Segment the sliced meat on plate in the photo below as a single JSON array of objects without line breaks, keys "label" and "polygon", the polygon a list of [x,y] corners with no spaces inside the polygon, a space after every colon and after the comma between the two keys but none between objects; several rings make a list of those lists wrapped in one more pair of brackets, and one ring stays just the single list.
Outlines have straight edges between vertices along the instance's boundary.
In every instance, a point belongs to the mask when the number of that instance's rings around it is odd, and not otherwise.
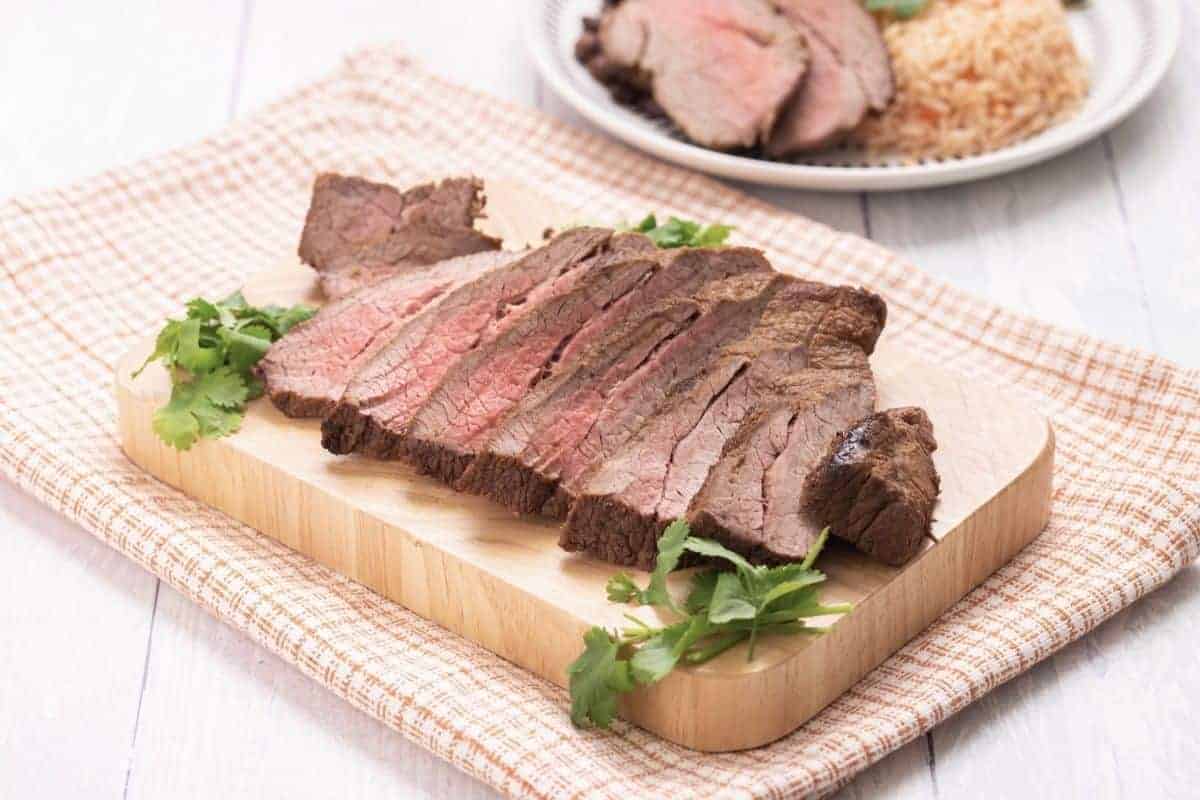
[{"label": "sliced meat on plate", "polygon": [[766,144],[766,153],[776,157],[784,157],[834,144],[858,126],[870,108],[879,111],[886,108],[895,92],[890,58],[876,22],[858,0],[778,0],[783,12],[806,38],[812,56],[807,76],[787,106]]},{"label": "sliced meat on plate", "polygon": [[604,10],[596,33],[586,32],[578,50],[592,73],[605,82],[644,89],[691,140],[719,150],[751,147],[767,139],[786,100],[791,97],[803,77],[809,59],[805,40],[768,0],[625,0]]}]

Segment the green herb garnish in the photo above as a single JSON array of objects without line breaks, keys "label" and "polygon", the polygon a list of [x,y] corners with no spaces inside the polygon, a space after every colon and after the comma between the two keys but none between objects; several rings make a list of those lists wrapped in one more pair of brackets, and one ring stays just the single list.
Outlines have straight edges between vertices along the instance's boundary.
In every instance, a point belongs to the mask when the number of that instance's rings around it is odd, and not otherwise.
[{"label": "green herb garnish", "polygon": [[667,222],[660,225],[654,214],[650,214],[636,225],[622,224],[618,229],[644,233],[660,248],[667,249],[686,247],[708,248],[722,246],[733,230],[731,226],[720,224],[703,225],[693,221],[684,220],[671,216]]},{"label": "green herb garnish", "polygon": [[899,19],[910,19],[920,12],[927,4],[929,0],[866,0],[866,6],[869,11],[876,12],[886,11],[892,13]]},{"label": "green herb garnish", "polygon": [[246,403],[262,395],[264,388],[251,369],[265,354],[270,345],[295,325],[311,317],[316,310],[302,305],[285,308],[279,306],[251,307],[240,292],[236,293],[216,303],[198,297],[188,302],[186,319],[169,319],[158,335],[154,351],[132,376],[136,378],[152,361],[161,361],[172,376],[172,391],[168,403],[156,411],[153,418],[153,429],[164,442],[180,450],[187,450],[201,437],[220,437],[236,432],[241,424]]},{"label": "green herb garnish", "polygon": [[[829,534],[824,530],[801,563],[775,567],[753,566],[738,554],[713,541],[690,536],[689,525],[680,519],[669,525],[659,540],[656,566],[644,590],[625,572],[610,578],[606,587],[609,600],[665,608],[677,613],[682,619],[664,627],[653,627],[628,614],[631,625],[613,633],[595,626],[584,635],[585,651],[568,669],[573,723],[607,728],[615,715],[618,695],[659,681],[680,664],[701,664],[743,642],[748,643],[747,658],[752,659],[757,638],[769,635],[825,632],[823,627],[807,625],[806,618],[849,613],[851,604],[821,605],[817,587],[826,576],[812,567]],[[712,569],[696,573],[681,610],[666,589],[666,575],[676,567],[685,551],[730,563],[729,571]]]}]

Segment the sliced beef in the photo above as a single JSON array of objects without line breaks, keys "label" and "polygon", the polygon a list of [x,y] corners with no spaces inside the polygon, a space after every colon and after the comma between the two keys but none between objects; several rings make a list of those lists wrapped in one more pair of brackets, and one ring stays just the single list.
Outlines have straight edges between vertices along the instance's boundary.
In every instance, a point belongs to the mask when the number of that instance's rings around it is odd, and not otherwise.
[{"label": "sliced beef", "polygon": [[597,269],[602,264],[656,251],[647,237],[634,234],[615,235],[607,229],[581,228],[565,232],[513,263],[491,271],[449,293],[444,299],[405,322],[392,341],[359,370],[331,415],[322,423],[322,444],[333,453],[360,452],[383,459],[401,456],[404,428],[459,360],[496,338],[563,286],[562,279],[575,271]]},{"label": "sliced beef", "polygon": [[593,262],[595,268],[576,270],[558,279],[552,291],[503,332],[458,360],[400,433],[402,451],[423,472],[453,484],[463,475],[486,432],[541,379],[555,370],[562,355],[589,322],[607,316],[605,312],[653,275],[660,265],[656,254],[638,254],[626,259]]},{"label": "sliced beef", "polygon": [[867,112],[867,99],[854,73],[838,59],[833,50],[820,39],[813,38],[810,45],[811,59],[807,78],[787,107],[764,147],[768,155],[780,158],[823,148],[835,143],[858,126]]},{"label": "sliced beef", "polygon": [[289,417],[323,417],[331,413],[355,372],[387,344],[406,321],[456,288],[491,270],[516,260],[521,254],[505,251],[486,251],[445,261],[365,287],[324,307],[310,320],[294,328],[271,347],[258,366],[271,401]]},{"label": "sliced beef", "polygon": [[[726,348],[719,360],[689,385],[682,387],[629,441],[595,466],[573,486],[576,495],[561,542],[567,550],[583,550],[612,562],[652,567],[659,535],[669,521],[683,515],[723,460],[726,446],[744,426],[774,404],[795,406],[802,425],[817,426],[821,415],[873,407],[874,391],[866,356],[883,326],[883,305],[875,296],[852,289],[830,287],[779,276],[773,285],[769,304],[747,336]],[[771,517],[766,530],[794,528],[794,520]],[[836,427],[813,440],[814,459],[819,454]],[[725,491],[721,481],[712,481],[715,490]]]},{"label": "sliced beef", "polygon": [[331,299],[337,299],[374,282],[423,266],[463,255],[499,249],[501,242],[474,229],[475,222],[481,215],[484,202],[481,182],[474,178],[453,178],[412,188],[402,193],[393,187],[357,178],[328,173],[317,176],[299,248],[300,258],[319,272],[324,293]]},{"label": "sliced beef", "polygon": [[786,101],[791,97],[805,72],[808,56],[805,40],[768,0],[626,0],[606,8],[594,33],[586,29],[576,51],[595,77],[617,88],[618,99],[627,99],[643,90],[696,143],[719,149],[751,147],[766,139]]},{"label": "sliced beef", "polygon": [[804,558],[818,531],[800,512],[802,482],[819,459],[832,435],[874,410],[875,388],[867,359],[887,318],[882,299],[865,291],[811,284],[810,301],[827,304],[803,353],[809,368],[793,374],[796,387],[748,414],[726,446],[691,503],[688,514],[696,534],[712,538],[758,562],[790,561]]},{"label": "sliced beef", "polygon": [[[487,495],[513,509],[527,513],[541,511],[565,474],[570,478],[586,465],[582,455],[608,442],[611,447],[622,437],[617,418],[650,414],[663,389],[654,389],[665,370],[676,370],[691,348],[695,360],[701,359],[721,338],[736,335],[738,324],[726,331],[719,330],[738,310],[749,310],[772,271],[761,252],[747,248],[727,248],[716,250],[681,250],[665,255],[663,267],[649,283],[598,318],[592,337],[577,337],[565,351],[559,368],[529,391],[497,425],[467,441],[477,457],[457,485],[459,489]],[[726,279],[741,275],[759,276],[740,283],[726,284]]]},{"label": "sliced beef", "polygon": [[890,57],[878,24],[860,0],[772,0],[788,18],[799,27],[809,41],[820,40],[833,50],[839,61],[847,66],[857,78],[871,109],[882,112],[888,105],[896,91]]},{"label": "sliced beef", "polygon": [[931,455],[937,447],[931,422],[923,409],[908,407],[879,412],[838,433],[804,483],[802,507],[813,528],[829,527],[833,534],[854,544],[858,549],[890,565],[900,566],[916,555],[931,526],[933,508],[940,489],[940,480]]},{"label": "sliced beef", "polygon": [[876,22],[859,0],[776,0],[778,6],[806,39],[811,54],[808,74],[781,116],[764,149],[770,156],[783,157],[825,147],[836,142],[859,125],[869,108],[880,111],[887,107],[894,93],[894,84],[889,55]]}]

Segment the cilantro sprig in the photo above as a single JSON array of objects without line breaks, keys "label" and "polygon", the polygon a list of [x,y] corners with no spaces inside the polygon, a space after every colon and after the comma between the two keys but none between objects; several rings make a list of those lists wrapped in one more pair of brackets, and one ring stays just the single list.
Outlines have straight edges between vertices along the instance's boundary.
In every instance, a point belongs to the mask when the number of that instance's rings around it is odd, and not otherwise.
[{"label": "cilantro sprig", "polygon": [[135,378],[152,362],[161,361],[173,378],[170,400],[153,415],[153,429],[163,441],[179,450],[188,450],[201,437],[222,437],[236,432],[241,424],[246,403],[262,395],[263,385],[251,370],[266,353],[270,345],[297,324],[310,318],[316,311],[302,304],[288,308],[272,305],[261,307],[250,306],[239,291],[222,300],[214,302],[199,298],[188,301],[185,319],[169,319],[158,334],[154,350],[140,368],[132,374]]},{"label": "cilantro sprig", "polygon": [[[584,635],[585,651],[568,667],[572,721],[579,726],[608,727],[615,715],[619,695],[663,680],[677,665],[699,665],[742,643],[747,643],[747,660],[752,659],[757,639],[770,635],[823,633],[824,628],[807,623],[805,619],[851,612],[851,603],[822,605],[817,586],[827,578],[813,566],[828,537],[828,529],[822,532],[802,562],[775,567],[754,566],[738,554],[713,541],[691,536],[687,523],[679,519],[667,527],[659,540],[656,564],[648,585],[642,589],[629,574],[621,573],[608,580],[606,590],[609,601],[664,608],[679,616],[680,620],[660,628],[627,614],[631,626],[612,632],[596,626]],[[681,609],[667,589],[667,575],[674,570],[685,552],[725,562],[732,568],[704,570],[693,575],[690,589]]]},{"label": "cilantro sprig", "polygon": [[869,11],[876,12],[885,11],[894,14],[897,18],[902,20],[909,19],[917,15],[927,4],[929,0],[866,0],[866,6]]},{"label": "cilantro sprig", "polygon": [[720,224],[705,225],[671,216],[666,223],[659,224],[655,214],[649,214],[636,225],[622,224],[619,229],[642,233],[649,237],[661,249],[671,249],[685,247],[709,248],[723,245],[733,229],[731,226]]}]

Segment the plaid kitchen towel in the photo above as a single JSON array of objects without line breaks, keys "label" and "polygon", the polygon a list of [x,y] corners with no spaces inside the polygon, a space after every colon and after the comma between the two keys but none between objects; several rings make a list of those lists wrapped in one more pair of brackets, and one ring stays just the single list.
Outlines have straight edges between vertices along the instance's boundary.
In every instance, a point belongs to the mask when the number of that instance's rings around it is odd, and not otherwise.
[{"label": "plaid kitchen towel", "polygon": [[[0,462],[2,473],[363,710],[503,792],[518,797],[789,797],[826,792],[1167,581],[1200,551],[1200,376],[1159,359],[1016,316],[935,281],[879,246],[760,203],[708,179],[657,162],[544,116],[452,85],[423,71],[390,48],[353,55],[338,73],[206,141],[73,186],[0,204]],[[620,722],[612,733],[572,729],[564,692],[139,472],[118,450],[112,385],[114,363],[130,345],[195,294],[220,295],[295,248],[314,173],[324,170],[357,173],[403,185],[421,176],[470,172],[519,180],[588,218],[615,219],[649,208],[732,222],[743,241],[764,248],[779,265],[828,280],[866,284],[885,295],[891,310],[888,335],[933,362],[1019,390],[1053,421],[1059,436],[1053,514],[1047,531],[1012,562],[794,735],[755,751],[714,755],[690,751]]]}]

